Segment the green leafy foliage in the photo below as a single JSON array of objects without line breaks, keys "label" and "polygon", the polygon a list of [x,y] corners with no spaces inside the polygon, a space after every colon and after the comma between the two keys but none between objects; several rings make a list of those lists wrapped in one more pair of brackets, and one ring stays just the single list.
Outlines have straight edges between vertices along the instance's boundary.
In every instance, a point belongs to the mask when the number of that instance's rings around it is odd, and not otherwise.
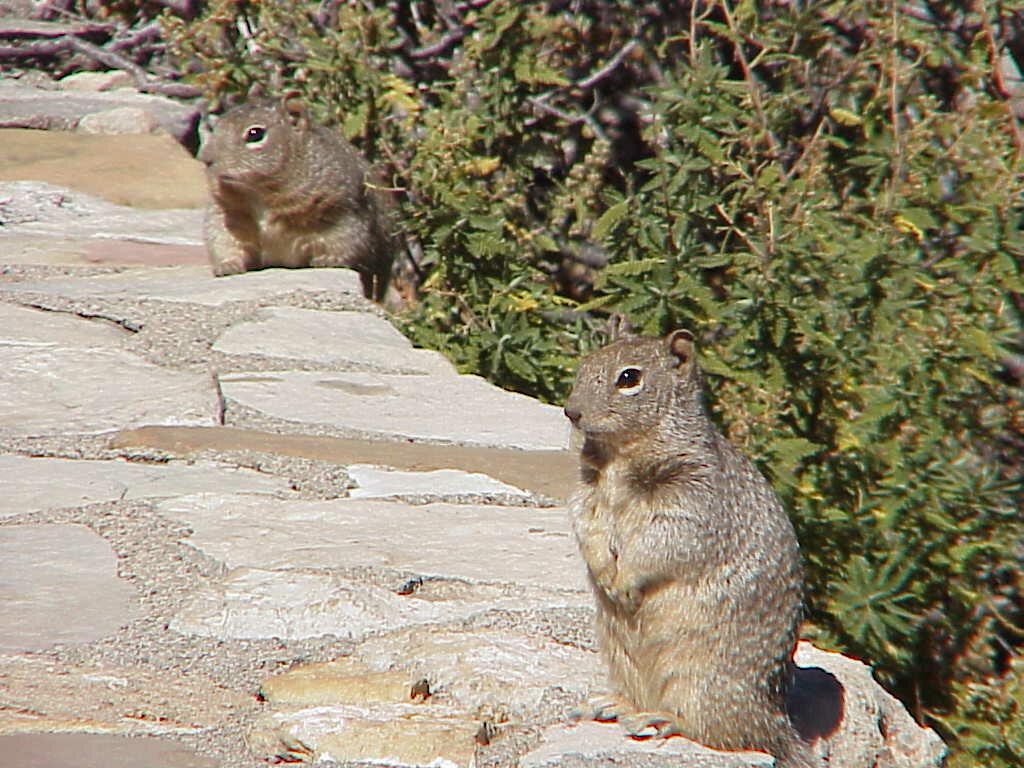
[{"label": "green leafy foliage", "polygon": [[501,0],[451,5],[371,2],[333,5],[335,17],[324,18],[319,4],[217,1],[192,22],[167,22],[181,58],[199,62],[196,79],[217,97],[261,83],[273,90],[294,86],[390,173],[413,263],[418,298],[401,318],[410,337],[499,384],[557,402],[566,394],[577,357],[601,342],[600,327],[612,311],[627,316],[637,330],[655,335],[683,325],[699,333],[716,418],[773,480],[797,523],[808,568],[809,632],[820,642],[871,660],[883,682],[957,745],[960,764],[1024,765],[1018,678],[1023,631],[1020,383],[1024,186],[1021,136],[1007,74],[1024,48],[1024,1],[970,5],[939,1],[902,6],[865,0],[813,3],[519,3]]}]

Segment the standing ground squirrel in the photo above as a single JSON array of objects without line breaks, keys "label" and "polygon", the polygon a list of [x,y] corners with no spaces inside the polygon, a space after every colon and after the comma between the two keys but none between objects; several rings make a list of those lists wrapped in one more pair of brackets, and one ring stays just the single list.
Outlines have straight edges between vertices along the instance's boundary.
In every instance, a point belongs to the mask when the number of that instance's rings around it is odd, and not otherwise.
[{"label": "standing ground squirrel", "polygon": [[793,660],[802,601],[802,571],[795,531],[766,479],[714,428],[703,406],[703,384],[691,333],[678,330],[661,339],[627,336],[583,359],[564,413],[582,433],[581,484],[571,502],[574,529],[597,600],[597,637],[610,673],[614,696],[596,701],[587,714],[601,720],[618,719],[632,735],[681,735],[718,749],[764,749],[786,768],[819,766],[819,761],[793,728],[786,713],[785,698],[793,677]]},{"label": "standing ground squirrel", "polygon": [[311,123],[300,99],[288,94],[276,106],[263,103],[241,105],[222,116],[198,156],[206,164],[211,199],[206,222],[207,247],[215,275],[225,275],[269,267],[351,267],[360,272],[365,294],[380,300],[387,287],[395,247],[384,220],[387,202],[382,193],[369,186],[369,166],[354,147],[330,129]]}]

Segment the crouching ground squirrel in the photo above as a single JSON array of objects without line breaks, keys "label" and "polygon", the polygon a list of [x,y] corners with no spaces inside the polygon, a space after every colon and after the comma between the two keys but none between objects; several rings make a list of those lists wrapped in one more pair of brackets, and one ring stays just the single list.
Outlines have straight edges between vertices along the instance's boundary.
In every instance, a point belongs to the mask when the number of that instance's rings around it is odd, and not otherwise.
[{"label": "crouching ground squirrel", "polygon": [[368,164],[349,142],[325,127],[312,123],[301,100],[289,93],[278,104],[257,103],[238,106],[220,118],[198,157],[206,166],[211,199],[206,221],[206,241],[214,274],[225,275],[269,267],[350,267],[360,272],[364,293],[380,300],[386,291],[395,247],[386,222],[387,201],[383,193],[372,186]]},{"label": "crouching ground squirrel", "polygon": [[610,672],[613,695],[593,702],[581,713],[599,720],[617,719],[632,735],[681,735],[717,749],[763,749],[786,768],[808,768],[821,764],[790,723],[784,702],[794,674],[793,656],[802,607],[802,571],[795,531],[768,482],[713,426],[703,406],[703,384],[691,333],[677,330],[662,339],[627,336],[583,359],[564,413],[582,434],[581,483],[571,502],[574,531],[597,597],[597,640]]}]

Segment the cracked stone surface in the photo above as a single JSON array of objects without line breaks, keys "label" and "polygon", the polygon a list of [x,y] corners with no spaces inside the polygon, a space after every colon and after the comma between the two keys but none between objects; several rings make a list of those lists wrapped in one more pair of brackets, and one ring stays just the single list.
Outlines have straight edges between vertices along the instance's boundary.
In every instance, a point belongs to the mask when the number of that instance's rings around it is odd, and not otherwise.
[{"label": "cracked stone surface", "polygon": [[323,501],[274,499],[250,495],[197,494],[159,501],[157,509],[169,518],[185,524],[193,532],[186,542],[231,568],[247,566],[280,569],[345,567],[379,567],[481,583],[502,582],[585,590],[585,582],[564,509],[444,504],[412,505],[400,502],[348,499]]},{"label": "cracked stone surface", "polygon": [[[568,712],[605,686],[591,626],[592,604],[563,503],[578,470],[566,452],[569,428],[560,410],[459,374],[438,353],[412,348],[379,308],[364,300],[356,273],[342,269],[270,270],[214,279],[204,259],[199,208],[155,201],[166,184],[129,137],[51,143],[18,134],[27,163],[9,166],[1,140],[0,235],[0,740],[0,767],[258,768],[279,761],[347,766],[564,766],[680,766],[708,768],[767,765],[763,754],[715,752],[683,740],[633,742],[615,724],[568,724]],[[922,768],[940,765],[943,744],[875,683],[865,665],[802,645],[797,713],[831,767]],[[54,177],[22,175],[46,160],[64,175],[89,181],[76,192]],[[201,177],[175,191],[203,198]],[[126,171],[147,189],[119,183]]]}]

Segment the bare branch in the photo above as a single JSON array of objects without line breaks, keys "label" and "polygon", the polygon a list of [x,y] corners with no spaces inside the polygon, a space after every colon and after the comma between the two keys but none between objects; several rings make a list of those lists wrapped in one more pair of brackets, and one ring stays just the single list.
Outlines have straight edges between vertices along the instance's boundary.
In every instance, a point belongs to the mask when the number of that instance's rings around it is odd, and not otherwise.
[{"label": "bare branch", "polygon": [[148,74],[140,66],[118,54],[82,40],[72,37],[67,38],[70,48],[106,66],[128,72],[135,79],[137,88],[142,92],[149,93],[154,93],[181,98],[193,98],[201,95],[201,90],[193,86],[179,83],[163,83],[151,80]]},{"label": "bare branch", "polygon": [[637,46],[639,42],[636,38],[632,38],[602,67],[584,79],[576,82],[575,86],[585,90],[589,89],[610,75]]}]

